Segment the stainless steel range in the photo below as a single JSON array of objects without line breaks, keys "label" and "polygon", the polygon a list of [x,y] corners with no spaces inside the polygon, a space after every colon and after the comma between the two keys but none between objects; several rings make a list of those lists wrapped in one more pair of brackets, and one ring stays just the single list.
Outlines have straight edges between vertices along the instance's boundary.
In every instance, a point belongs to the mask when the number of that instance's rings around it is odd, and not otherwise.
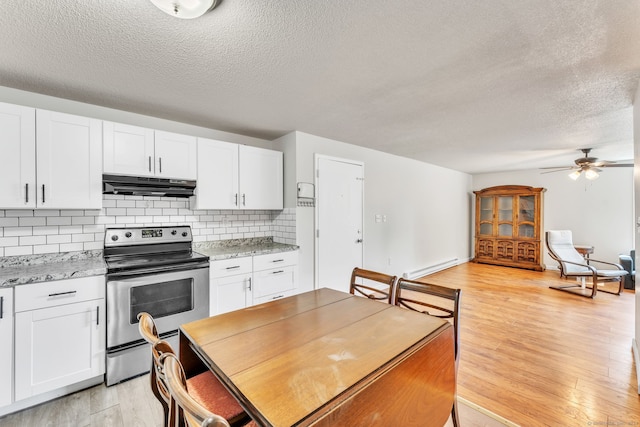
[{"label": "stainless steel range", "polygon": [[189,225],[168,227],[146,227],[108,228],[105,234],[104,253],[107,266],[106,297],[107,313],[107,338],[106,383],[109,386],[149,371],[150,365],[149,346],[139,336],[137,314],[143,311],[150,313],[154,318],[161,337],[170,342],[178,352],[178,328],[180,324],[207,317],[209,313],[209,257],[192,251],[192,235]]}]

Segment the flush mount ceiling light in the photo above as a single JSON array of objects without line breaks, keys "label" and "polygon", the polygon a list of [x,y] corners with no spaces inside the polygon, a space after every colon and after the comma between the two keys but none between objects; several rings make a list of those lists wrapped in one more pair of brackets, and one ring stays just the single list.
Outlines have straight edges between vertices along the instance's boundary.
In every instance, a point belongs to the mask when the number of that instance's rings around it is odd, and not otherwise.
[{"label": "flush mount ceiling light", "polygon": [[220,0],[149,0],[159,9],[172,16],[183,19],[193,19],[201,16],[213,9],[219,4]]}]

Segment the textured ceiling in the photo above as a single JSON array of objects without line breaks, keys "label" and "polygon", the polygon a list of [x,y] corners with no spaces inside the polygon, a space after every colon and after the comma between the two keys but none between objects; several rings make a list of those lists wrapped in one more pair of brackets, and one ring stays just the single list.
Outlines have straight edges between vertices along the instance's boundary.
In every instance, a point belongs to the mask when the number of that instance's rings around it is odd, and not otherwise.
[{"label": "textured ceiling", "polygon": [[147,0],[1,0],[0,5],[0,85],[272,140],[294,129],[471,173],[564,165],[579,157],[578,147],[595,147],[592,155],[609,161],[633,158],[632,101],[640,76],[640,2],[635,0],[434,0],[359,0],[337,1],[294,0],[282,1],[224,0],[213,12],[194,20],[180,20],[162,13]]}]

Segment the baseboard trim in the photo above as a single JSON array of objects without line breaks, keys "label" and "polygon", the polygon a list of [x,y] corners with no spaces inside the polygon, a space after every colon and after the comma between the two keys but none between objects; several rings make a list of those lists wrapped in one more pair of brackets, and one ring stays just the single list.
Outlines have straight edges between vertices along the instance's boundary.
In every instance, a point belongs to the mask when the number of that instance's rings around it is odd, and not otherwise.
[{"label": "baseboard trim", "polygon": [[635,366],[637,375],[638,389],[638,393],[640,396],[640,349],[638,346],[638,342],[636,339],[632,339],[632,346],[634,357]]},{"label": "baseboard trim", "polygon": [[462,397],[458,396],[458,402],[470,407],[475,410],[497,421],[506,426],[511,427],[519,427],[521,426],[504,418],[478,405],[473,403]]}]

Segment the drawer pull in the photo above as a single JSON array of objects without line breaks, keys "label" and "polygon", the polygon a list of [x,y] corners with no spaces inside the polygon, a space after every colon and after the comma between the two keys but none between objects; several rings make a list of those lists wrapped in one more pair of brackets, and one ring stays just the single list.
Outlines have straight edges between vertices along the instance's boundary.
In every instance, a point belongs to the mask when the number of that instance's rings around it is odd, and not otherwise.
[{"label": "drawer pull", "polygon": [[99,311],[99,306],[96,307],[97,311],[96,309],[97,317],[97,321],[96,326],[99,326],[99,320],[100,316]]},{"label": "drawer pull", "polygon": [[78,292],[74,290],[72,291],[62,292],[49,294],[48,296],[50,297],[54,297],[66,295],[71,295],[76,293]]},{"label": "drawer pull", "polygon": [[284,270],[280,270],[272,272],[272,274],[277,274],[284,273]]},{"label": "drawer pull", "polygon": [[271,300],[275,300],[281,298],[282,298],[285,296],[283,295],[279,295],[271,298],[273,299]]},{"label": "drawer pull", "polygon": [[241,267],[238,265],[236,266],[234,266],[226,267],[226,270],[237,269]]},{"label": "drawer pull", "polygon": [[283,259],[277,259],[270,262],[274,263],[282,262],[285,260]]},{"label": "drawer pull", "polygon": [[4,301],[4,296],[0,297],[0,318],[1,320],[4,316],[3,313]]}]

